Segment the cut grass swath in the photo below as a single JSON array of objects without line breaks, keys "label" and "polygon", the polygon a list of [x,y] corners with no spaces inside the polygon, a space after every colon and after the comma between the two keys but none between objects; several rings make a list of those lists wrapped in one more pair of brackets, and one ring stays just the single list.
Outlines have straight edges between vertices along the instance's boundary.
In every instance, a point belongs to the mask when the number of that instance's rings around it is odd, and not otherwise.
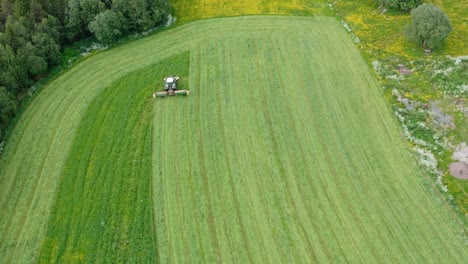
[{"label": "cut grass swath", "polygon": [[[464,226],[451,210],[440,203],[429,187],[430,183],[412,159],[408,148],[367,67],[339,23],[332,18],[258,17],[207,20],[179,27],[93,57],[81,63],[44,89],[23,116],[2,159],[0,206],[9,217],[0,219],[0,253],[7,261],[26,262],[39,256],[41,261],[98,261],[109,259],[114,261],[209,262],[403,262],[462,263],[468,257],[460,231]],[[172,73],[186,75],[185,84],[191,92],[191,96],[154,100],[150,96],[163,76]],[[27,148],[36,156],[28,158]]]},{"label": "cut grass swath", "polygon": [[182,54],[133,73],[113,83],[100,94],[90,105],[80,125],[70,153],[49,222],[49,228],[39,261],[44,262],[65,261],[102,262],[106,261],[115,262],[122,259],[141,263],[155,262],[157,253],[153,222],[151,174],[151,133],[152,101],[151,92],[161,85],[165,72],[178,72],[186,77],[188,58],[186,52]]},{"label": "cut grass swath", "polygon": [[164,102],[163,112],[154,117],[154,148],[159,148],[153,157],[156,192],[155,200],[164,216],[164,226],[159,236],[167,242],[160,252],[162,260],[180,262],[194,260],[236,262],[340,262],[420,261],[437,262],[452,258],[454,262],[463,262],[466,253],[456,231],[448,236],[441,229],[457,226],[453,217],[436,213],[443,206],[436,202],[421,171],[417,168],[400,136],[395,122],[388,111],[364,62],[346,35],[338,28],[312,23],[284,31],[249,33],[245,31],[236,32],[230,37],[211,38],[208,42],[191,46],[189,86],[197,92],[182,105],[174,100]]}]

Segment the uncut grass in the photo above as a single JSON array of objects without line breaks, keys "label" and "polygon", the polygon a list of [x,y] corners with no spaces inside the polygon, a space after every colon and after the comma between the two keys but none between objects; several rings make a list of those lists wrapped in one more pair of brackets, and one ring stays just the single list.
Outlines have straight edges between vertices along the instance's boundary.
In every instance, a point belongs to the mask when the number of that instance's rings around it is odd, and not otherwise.
[{"label": "uncut grass", "polygon": [[[210,41],[214,36],[233,35],[242,36],[231,29],[229,25],[211,21],[202,21],[193,25],[176,28],[135,42],[130,45],[121,46],[86,59],[43,88],[35,97],[14,128],[0,160],[0,207],[4,216],[0,218],[0,258],[8,262],[27,263],[37,258],[47,227],[47,223],[57,190],[72,143],[82,118],[88,106],[99,93],[118,79],[130,73],[185,50],[195,43]],[[252,19],[247,17],[241,19],[248,23],[237,23],[238,31],[248,29],[260,33],[278,28],[279,24],[272,24],[268,21],[255,20],[255,24],[261,25],[261,28],[251,28]]]},{"label": "uncut grass", "polygon": [[[191,49],[189,83],[193,94],[186,98],[172,98],[161,102],[153,119],[168,124],[159,128],[153,123],[153,175],[154,196],[158,256],[163,260],[231,260],[241,262],[248,259],[265,262],[277,258],[283,261],[353,259],[367,261],[421,259],[432,262],[462,262],[467,252],[460,247],[459,226],[451,209],[441,206],[429,187],[431,180],[426,178],[410,159],[395,122],[382,106],[375,84],[348,37],[333,18],[253,17],[206,20],[176,28],[93,57],[80,63],[41,92],[22,117],[2,158],[0,204],[6,217],[0,218],[0,252],[9,262],[29,262],[37,256],[38,241],[44,240],[41,229],[48,218],[48,211],[72,143],[86,110],[97,94],[123,76],[187,49]],[[361,81],[352,86],[348,78],[341,78],[342,71]],[[52,247],[43,252],[43,258],[54,257]],[[258,45],[257,52],[250,51],[246,42]],[[301,79],[300,89],[289,89]],[[74,257],[76,252],[69,250],[64,256]],[[214,48],[222,49],[226,54],[216,54]],[[366,126],[371,123],[375,127],[366,132]],[[219,128],[223,128],[222,144],[220,140]],[[342,87],[341,91],[322,87]],[[346,45],[336,49],[331,48],[340,43]],[[260,84],[265,84],[262,90],[254,88]],[[32,188],[31,182],[37,181],[38,187]],[[308,90],[318,86],[323,90]]]},{"label": "uncut grass", "polygon": [[[401,63],[407,65],[412,61],[419,58],[427,57],[426,60],[431,60],[419,44],[407,40],[404,35],[404,26],[410,22],[410,13],[389,9],[384,15],[372,0],[359,0],[357,1],[337,1],[335,5],[338,15],[344,17],[360,40],[361,53],[365,56],[369,64],[373,61],[381,61],[384,56],[400,57]],[[434,56],[434,60],[441,60],[443,55],[456,56],[465,56],[468,52],[467,44],[468,38],[468,5],[468,1],[450,0],[444,1],[437,0],[425,2],[436,4],[449,18],[453,28],[443,46],[434,50],[430,56]],[[450,97],[434,90],[436,84],[427,76],[422,75],[416,70],[414,75],[407,76],[403,89],[408,92],[405,96],[416,96],[428,101],[441,101],[444,97],[451,104]],[[464,181],[451,176],[448,169],[449,157],[447,161],[439,160],[439,168],[448,176],[443,178],[443,182],[448,188],[448,193],[452,196],[451,203],[458,207],[461,215],[465,214],[467,206],[467,197],[466,192],[468,184]],[[438,102],[439,105],[444,106],[441,110],[455,117],[456,130],[448,131],[456,140],[467,141],[466,119],[444,103]],[[391,97],[391,87],[386,80],[382,80],[380,85],[389,87],[387,95]]]},{"label": "uncut grass", "polygon": [[[372,58],[376,54],[382,56],[388,54],[396,54],[411,58],[424,56],[424,51],[420,45],[407,40],[404,35],[404,29],[405,25],[410,23],[410,13],[390,9],[385,14],[381,14],[381,11],[373,0],[359,0],[355,1],[337,1],[334,3],[339,16],[343,17],[351,27],[362,43],[358,44],[363,48],[363,54]],[[435,4],[448,16],[451,22],[453,29],[445,41],[444,46],[433,51],[433,55],[440,55],[463,56],[467,54],[468,50],[466,44],[468,40],[468,21],[467,16],[468,4],[466,1],[454,0],[448,0],[444,1],[436,0],[423,1]]]},{"label": "uncut grass", "polygon": [[57,195],[50,219],[47,235],[41,250],[39,262],[73,262],[78,261],[89,262],[116,261],[145,262],[155,262],[157,253],[153,223],[151,179],[151,142],[152,92],[160,83],[166,71],[177,72],[184,66],[183,60],[187,55],[182,55],[130,74],[114,83],[102,92],[90,105],[77,132]]},{"label": "uncut grass", "polygon": [[334,19],[318,19],[311,23],[285,26],[284,31],[260,32],[238,31],[239,36],[221,36],[191,47],[189,86],[193,93],[182,102],[174,100],[163,101],[153,122],[153,164],[155,199],[159,217],[157,221],[160,258],[164,262],[189,262],[195,260],[206,262],[368,262],[463,262],[467,255],[458,231],[461,226],[451,208],[444,207],[431,192],[430,182],[416,166],[391,114],[384,106],[383,97],[358,52]]},{"label": "uncut grass", "polygon": [[[37,258],[47,227],[47,223],[55,196],[73,140],[86,109],[97,95],[116,80],[132,72],[187,49],[192,41],[198,41],[208,34],[197,33],[197,28],[179,28],[174,31],[182,33],[165,38],[167,34],[163,32],[150,38],[142,39],[127,46],[118,47],[109,52],[104,52],[83,61],[43,88],[35,97],[14,128],[0,160],[0,207],[4,216],[0,218],[0,258],[9,262],[28,263]],[[185,39],[188,34],[193,39]],[[217,28],[223,28],[220,24]]]},{"label": "uncut grass", "polygon": [[332,15],[331,11],[327,6],[327,0],[299,0],[281,1],[259,0],[242,0],[238,1],[220,0],[173,0],[172,4],[177,21],[180,24],[202,19],[246,15],[293,15],[297,16],[312,15]]}]

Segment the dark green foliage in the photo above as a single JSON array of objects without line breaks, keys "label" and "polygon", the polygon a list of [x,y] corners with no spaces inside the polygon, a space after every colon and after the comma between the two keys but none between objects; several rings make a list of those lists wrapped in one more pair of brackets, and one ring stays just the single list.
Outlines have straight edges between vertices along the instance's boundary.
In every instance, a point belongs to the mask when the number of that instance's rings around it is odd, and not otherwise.
[{"label": "dark green foliage", "polygon": [[65,20],[65,12],[67,8],[67,6],[68,0],[42,0],[44,5],[43,7],[47,14],[51,15],[57,18],[60,22],[63,26],[63,24]]},{"label": "dark green foliage", "polygon": [[122,35],[121,28],[121,24],[118,15],[114,12],[110,10],[106,10],[95,17],[93,21],[89,25],[89,29],[99,41],[106,43],[110,43],[114,41]]},{"label": "dark green foliage", "polygon": [[393,6],[401,10],[407,11],[411,10],[415,8],[421,4],[421,0],[391,0],[392,3],[393,1]]},{"label": "dark green foliage", "polygon": [[15,17],[25,16],[28,13],[29,9],[30,0],[15,0],[14,3],[14,13]]},{"label": "dark green foliage", "polygon": [[408,11],[415,8],[420,5],[422,1],[420,0],[373,0],[382,6],[383,7],[387,7],[394,8],[405,11]]},{"label": "dark green foliage", "polygon": [[0,130],[4,128],[16,111],[16,96],[23,90],[30,87],[33,83],[33,79],[37,76],[45,73],[51,65],[55,65],[59,61],[60,55],[60,25],[57,19],[50,15],[42,19],[39,23],[35,23],[22,16],[17,19],[12,16],[8,17],[5,27],[5,33],[0,33],[0,86],[8,93],[3,97],[13,100],[15,108],[11,108],[11,104],[6,104],[4,100],[0,106],[1,118]]},{"label": "dark green foliage", "polygon": [[33,76],[43,73],[47,68],[47,64],[44,58],[37,55],[36,50],[32,43],[28,42],[22,47],[17,51],[17,62],[24,67],[21,69],[24,70],[26,75]]},{"label": "dark green foliage", "polygon": [[422,4],[411,12],[411,23],[405,27],[405,36],[410,40],[421,44],[424,48],[428,48],[432,49],[440,47],[443,45],[445,39],[452,30],[452,27],[449,19],[440,8],[432,4]]},{"label": "dark green foliage", "polygon": [[[0,0],[0,88],[6,90],[2,97],[11,99],[18,106],[20,95],[39,79],[46,75],[49,70],[64,60],[61,54],[61,45],[73,45],[74,42],[81,43],[81,41],[93,37],[100,42],[108,44],[125,35],[148,30],[161,24],[170,10],[167,0]],[[9,113],[1,115],[0,130],[6,125],[16,111],[10,111],[11,107],[3,109],[8,104],[1,104],[0,112],[5,111]]]},{"label": "dark green foliage", "polygon": [[112,10],[118,14],[120,20],[123,27],[123,31],[126,33],[137,31],[144,31],[149,29],[161,23],[165,15],[168,11],[168,7],[162,2],[155,0],[112,0]]},{"label": "dark green foliage", "polygon": [[9,45],[4,45],[0,43],[0,86],[8,87],[8,89],[11,93],[11,91],[16,92],[17,88],[15,77],[14,68],[16,60],[16,57],[12,49]]},{"label": "dark green foliage", "polygon": [[54,65],[58,63],[60,58],[60,25],[58,19],[50,15],[48,17],[43,19],[40,23],[35,25],[35,32],[32,37],[32,42],[36,48],[36,54],[46,59],[47,63],[50,65]]},{"label": "dark green foliage", "polygon": [[11,118],[15,115],[17,108],[17,103],[13,95],[9,92],[3,87],[0,87],[0,139]]},{"label": "dark green foliage", "polygon": [[0,23],[3,24],[7,20],[8,16],[12,15],[13,14],[14,6],[14,0],[0,0]]},{"label": "dark green foliage", "polygon": [[159,25],[165,21],[166,17],[171,11],[171,9],[168,1],[164,0],[147,0],[149,4],[148,8],[152,11],[150,12],[153,23],[153,26]]},{"label": "dark green foliage", "polygon": [[31,0],[31,2],[29,8],[28,16],[30,20],[35,22],[37,23],[41,22],[42,18],[43,18],[47,15],[43,8],[42,3],[41,5],[40,0]]},{"label": "dark green foliage", "polygon": [[5,28],[5,33],[3,38],[4,44],[8,44],[12,47],[15,52],[21,47],[25,45],[30,35],[30,30],[28,29],[29,23],[23,16],[16,20],[13,16],[9,16],[7,20]]},{"label": "dark green foliage", "polygon": [[93,20],[96,15],[104,11],[105,7],[104,3],[98,0],[70,0],[68,3],[66,22],[67,36],[70,40],[77,40],[82,38],[89,37],[91,33],[88,29],[88,24]]},{"label": "dark green foliage", "polygon": [[123,25],[125,25],[124,29],[126,33],[133,30],[144,30],[148,29],[151,25],[151,17],[149,16],[149,12],[146,0],[113,0],[112,6],[112,10],[118,14]]},{"label": "dark green foliage", "polygon": [[41,22],[35,25],[23,16],[17,19],[11,16],[7,20],[5,32],[0,39],[1,46],[0,53],[3,54],[0,58],[0,86],[4,87],[10,92],[16,95],[22,89],[26,88],[32,84],[32,78],[45,72],[50,66],[58,62],[60,54],[60,44],[59,46],[60,35],[59,30],[60,26],[57,19],[52,16],[44,17]]}]

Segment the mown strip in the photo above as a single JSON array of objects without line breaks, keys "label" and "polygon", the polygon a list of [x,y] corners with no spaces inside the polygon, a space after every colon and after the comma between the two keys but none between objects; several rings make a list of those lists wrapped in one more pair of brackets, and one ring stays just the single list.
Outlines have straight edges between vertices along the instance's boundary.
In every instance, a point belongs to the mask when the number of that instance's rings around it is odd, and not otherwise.
[{"label": "mown strip", "polygon": [[164,213],[163,228],[157,236],[165,241],[159,249],[164,262],[186,262],[194,259],[209,262],[330,262],[400,262],[411,261],[440,262],[448,259],[461,263],[466,255],[454,219],[436,212],[450,210],[437,202],[420,171],[415,165],[390,113],[384,106],[382,95],[359,53],[339,25],[331,19],[325,23],[310,23],[285,30],[250,33],[241,29],[229,35],[212,36],[207,42],[192,45],[189,76],[192,95],[182,100],[167,100],[155,106],[162,111],[154,117],[154,148],[158,148],[154,161],[155,178],[157,193],[164,202],[155,204]]},{"label": "mown strip", "polygon": [[[396,123],[384,105],[382,96],[358,52],[341,27],[333,18],[259,17],[206,20],[179,27],[96,56],[84,61],[45,88],[24,114],[1,161],[0,188],[0,205],[6,217],[0,219],[0,256],[10,262],[34,262],[43,241],[44,227],[51,226],[42,248],[40,261],[115,260],[129,260],[127,253],[147,261],[175,262],[312,262],[404,262],[408,260],[431,262],[463,262],[467,254],[463,244],[462,226],[455,219],[450,208],[443,207],[428,187],[428,181],[414,164]],[[165,59],[189,50],[190,54],[186,84],[193,93],[189,97],[154,100],[147,97],[154,91],[144,85],[169,73],[183,73],[184,69],[164,70],[159,77],[143,73]],[[153,202],[138,208],[134,194],[153,195]],[[94,199],[102,201],[104,197],[123,207],[109,210],[101,204],[88,202]],[[153,175],[128,182],[133,177],[121,177],[120,171],[133,175]],[[119,230],[111,221],[101,224],[101,218],[122,220]],[[126,90],[124,83],[130,86],[140,85],[142,93]],[[77,177],[91,175],[114,175],[114,182],[107,178]],[[115,234],[98,231],[107,225]],[[49,213],[54,201],[54,212],[48,225]],[[90,232],[94,228],[103,235],[104,239]],[[149,192],[143,183],[153,182]],[[149,247],[137,247],[144,239]],[[108,87],[116,84],[120,93]],[[143,160],[150,151],[151,161]],[[152,135],[141,133],[152,128]],[[114,240],[131,242],[111,244]],[[187,65],[185,59],[175,64]],[[124,230],[129,225],[139,228]],[[124,193],[122,185],[130,188]],[[90,250],[93,244],[99,251]],[[141,72],[137,79],[131,76]],[[133,219],[138,214],[142,220]]]},{"label": "mown strip", "polygon": [[185,54],[163,61],[139,71],[132,73],[110,85],[90,104],[78,130],[65,168],[52,211],[46,238],[41,250],[40,262],[99,262],[108,261],[112,262],[123,261],[144,263],[155,262],[157,253],[153,221],[151,177],[151,149],[152,91],[159,87],[166,72],[178,72],[188,58]]}]

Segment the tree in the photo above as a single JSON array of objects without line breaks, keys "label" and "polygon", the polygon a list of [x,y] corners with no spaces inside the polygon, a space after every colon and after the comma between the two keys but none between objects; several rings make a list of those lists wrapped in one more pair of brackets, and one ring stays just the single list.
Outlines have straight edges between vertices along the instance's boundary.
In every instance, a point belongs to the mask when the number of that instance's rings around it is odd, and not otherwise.
[{"label": "tree", "polygon": [[75,41],[79,41],[92,35],[101,42],[109,43],[115,41],[121,36],[147,30],[163,23],[170,10],[169,0],[0,0],[0,134],[16,111],[17,101],[17,96],[30,86],[53,66],[60,62],[60,45],[64,43],[71,44]]},{"label": "tree", "polygon": [[26,15],[28,13],[29,9],[30,0],[15,0],[14,3],[14,13],[15,17],[18,17]]},{"label": "tree", "polygon": [[1,0],[0,5],[0,24],[5,23],[7,19],[10,15],[13,15],[14,7],[14,1],[12,0]]},{"label": "tree", "polygon": [[42,0],[42,3],[43,7],[47,14],[51,15],[55,17],[59,20],[61,24],[64,24],[65,20],[65,16],[67,7],[68,0]]},{"label": "tree", "polygon": [[109,43],[114,41],[119,38],[122,34],[121,29],[121,24],[118,15],[114,12],[110,10],[107,10],[95,16],[93,21],[89,25],[89,29],[94,35],[98,40],[104,43]]},{"label": "tree", "polygon": [[452,27],[449,19],[443,12],[443,11],[433,4],[423,4],[411,11],[411,22],[405,28],[405,34],[408,39],[422,44],[423,48],[428,49],[426,48],[432,49],[437,48],[443,45],[445,39],[452,30]]},{"label": "tree", "polygon": [[0,85],[6,88],[10,92],[16,94],[19,89],[19,84],[16,77],[17,76],[16,71],[17,62],[15,54],[12,48],[8,45],[4,45],[0,43]]},{"label": "tree", "polygon": [[421,4],[421,0],[373,0],[376,2],[382,6],[380,7],[390,7],[399,9],[404,11],[408,11],[415,8]]},{"label": "tree", "polygon": [[[15,114],[17,110],[17,103],[13,95],[7,91],[4,87],[0,87],[0,131],[5,129],[8,125],[9,121],[12,119]],[[2,136],[0,133],[0,137]]]},{"label": "tree", "polygon": [[146,0],[113,0],[112,5],[112,10],[118,15],[122,25],[124,26],[123,29],[125,33],[129,32],[138,31],[142,31],[147,30],[152,27],[153,24]]},{"label": "tree", "polygon": [[153,26],[159,25],[159,24],[164,22],[165,19],[170,12],[170,7],[168,2],[164,0],[147,0],[151,14],[153,23]]},{"label": "tree", "polygon": [[3,37],[4,42],[12,47],[14,51],[18,50],[21,47],[27,42],[30,36],[29,25],[29,21],[23,17],[16,19],[12,16],[9,16],[6,23],[5,28],[5,33]]},{"label": "tree", "polygon": [[413,9],[420,5],[421,4],[421,0],[389,0],[390,3],[392,7],[394,7],[404,11],[408,11]]},{"label": "tree", "polygon": [[42,19],[42,18],[46,16],[46,12],[44,10],[42,4],[38,1],[40,0],[31,0],[29,8],[29,12],[28,15],[30,20],[35,22],[37,23],[41,21]]},{"label": "tree", "polygon": [[60,25],[58,19],[50,15],[47,17],[42,19],[41,23],[35,25],[35,29],[31,39],[36,51],[36,55],[47,60],[48,66],[53,65],[58,63],[60,58]]},{"label": "tree", "polygon": [[60,24],[59,20],[55,17],[51,15],[48,15],[48,16],[42,19],[41,22],[35,25],[35,32],[45,33],[57,43],[57,44],[60,43],[60,33],[62,29],[62,27]]},{"label": "tree", "polygon": [[68,5],[66,20],[67,36],[72,40],[78,39],[86,37],[90,35],[90,33],[87,29],[90,22],[93,21],[94,17],[105,10],[105,4],[98,0],[69,0]]},{"label": "tree", "polygon": [[21,69],[26,71],[28,76],[26,76],[25,76],[24,80],[28,80],[29,76],[35,76],[44,72],[47,70],[47,64],[44,58],[36,54],[37,50],[34,45],[30,42],[28,42],[22,47],[17,51],[18,66],[22,66]]}]

